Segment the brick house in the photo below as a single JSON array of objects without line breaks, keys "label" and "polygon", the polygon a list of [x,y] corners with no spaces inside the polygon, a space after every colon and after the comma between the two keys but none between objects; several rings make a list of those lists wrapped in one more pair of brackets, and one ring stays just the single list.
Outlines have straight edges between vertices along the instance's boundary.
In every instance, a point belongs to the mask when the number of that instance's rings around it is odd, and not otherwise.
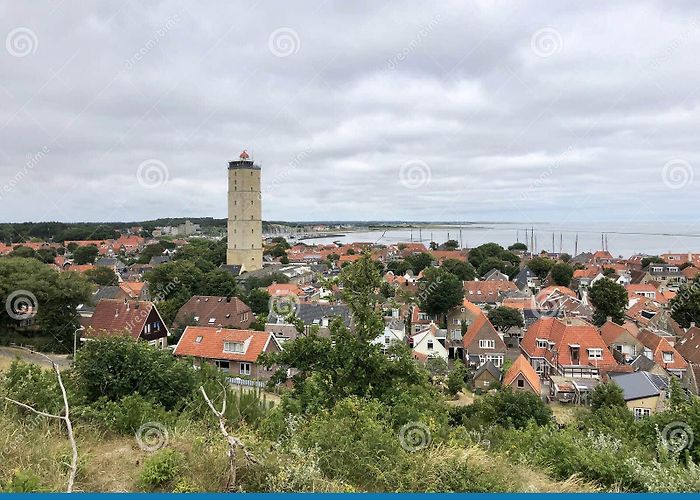
[{"label": "brick house", "polygon": [[273,334],[250,330],[240,330],[211,327],[187,326],[175,348],[174,355],[193,358],[194,366],[200,366],[204,363],[212,364],[231,377],[243,377],[260,380],[268,380],[274,373],[274,369],[268,370],[257,362],[259,356],[264,352],[278,352],[283,350]]},{"label": "brick house", "polygon": [[255,317],[250,307],[236,297],[205,296],[195,295],[179,309],[175,319],[175,324],[181,326],[193,325],[242,329],[247,329],[255,321]]},{"label": "brick house", "polygon": [[164,349],[168,345],[167,338],[170,334],[155,305],[151,302],[147,301],[112,299],[102,299],[96,305],[92,317],[86,319],[84,324],[86,328],[82,340],[87,340],[106,335],[127,334],[134,338],[146,341],[150,344]]}]

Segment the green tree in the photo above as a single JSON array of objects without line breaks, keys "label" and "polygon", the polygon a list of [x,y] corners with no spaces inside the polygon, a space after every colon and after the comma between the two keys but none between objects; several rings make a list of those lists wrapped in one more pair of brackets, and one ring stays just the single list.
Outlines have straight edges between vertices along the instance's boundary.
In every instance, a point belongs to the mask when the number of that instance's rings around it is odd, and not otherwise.
[{"label": "green tree", "polygon": [[256,288],[249,291],[246,297],[245,302],[251,309],[255,314],[260,314],[269,312],[270,294],[264,289]]},{"label": "green tree", "polygon": [[641,264],[642,268],[646,268],[647,267],[651,264],[663,264],[666,262],[658,256],[647,256],[642,259]]},{"label": "green tree", "polygon": [[589,294],[589,299],[595,310],[593,318],[595,325],[602,326],[606,321],[608,317],[612,317],[613,322],[621,325],[624,321],[624,314],[628,301],[628,295],[626,289],[622,286],[606,278],[597,281],[590,287]]},{"label": "green tree", "polygon": [[418,299],[419,305],[422,311],[430,315],[444,315],[454,307],[462,303],[464,296],[464,291],[462,283],[456,276],[442,268],[431,268],[425,271],[424,276],[419,285]]},{"label": "green tree", "polygon": [[32,248],[23,246],[16,246],[9,255],[10,257],[29,258],[37,258],[36,252]]},{"label": "green tree", "polygon": [[608,383],[599,384],[591,393],[590,400],[593,410],[598,410],[604,408],[625,407],[626,405],[623,394],[622,388],[613,382],[606,382]]},{"label": "green tree", "polygon": [[[79,326],[76,308],[79,304],[87,303],[91,294],[91,287],[85,276],[72,272],[59,272],[35,259],[29,259],[8,257],[0,260],[0,302],[6,305],[11,294],[15,294],[14,299],[9,301],[10,304],[20,299],[36,311],[34,326],[38,328],[40,333],[54,339],[53,349],[64,352],[72,350],[74,330]],[[8,327],[14,327],[15,321],[4,313],[0,318],[0,323]]]},{"label": "green tree", "polygon": [[440,267],[453,274],[462,281],[473,281],[476,277],[476,272],[473,266],[468,262],[455,259],[446,259]]},{"label": "green tree", "polygon": [[111,286],[118,285],[119,281],[118,277],[114,271],[111,268],[103,266],[98,266],[94,269],[89,269],[83,275],[91,282],[101,286]]},{"label": "green tree", "polygon": [[447,362],[443,358],[435,356],[428,359],[425,364],[425,367],[431,376],[432,377],[443,376],[447,373],[448,369]]},{"label": "green tree", "polygon": [[562,253],[560,256],[560,260],[563,262],[568,264],[572,259],[572,257],[570,254],[566,253]]},{"label": "green tree", "polygon": [[466,367],[460,362],[456,362],[452,369],[449,373],[447,383],[448,392],[454,397],[457,393],[463,389],[464,385],[465,378],[467,374]]},{"label": "green tree", "polygon": [[413,255],[408,256],[405,260],[411,267],[411,269],[416,276],[422,271],[432,265],[434,259],[430,254],[423,252]]},{"label": "green tree", "polygon": [[409,269],[413,269],[410,263],[404,260],[395,260],[391,261],[387,264],[387,271],[392,271],[395,275],[399,276],[403,276]]},{"label": "green tree", "polygon": [[499,306],[489,311],[488,318],[494,327],[501,332],[506,332],[513,328],[524,328],[524,323],[523,316],[519,310],[503,306]]},{"label": "green tree", "polygon": [[58,254],[56,248],[41,248],[36,251],[36,257],[43,262],[49,264],[54,262]]},{"label": "green tree", "polygon": [[551,275],[552,279],[556,285],[567,287],[570,286],[574,271],[572,267],[565,263],[561,262],[557,262],[552,266],[551,271]]},{"label": "green tree", "polygon": [[455,250],[459,248],[459,243],[457,240],[451,239],[442,244],[446,251],[447,250]]},{"label": "green tree", "polygon": [[170,352],[152,347],[146,342],[135,340],[127,335],[123,335],[87,342],[78,352],[73,368],[77,387],[87,402],[94,402],[103,398],[108,401],[118,401],[126,396],[137,394],[168,409],[182,408],[195,393],[198,387],[197,377],[189,362],[173,357]]},{"label": "green tree", "polygon": [[519,242],[508,247],[508,250],[513,251],[527,251],[528,248],[526,244]]},{"label": "green tree", "polygon": [[354,331],[350,331],[339,318],[330,323],[330,337],[321,337],[314,331],[285,344],[283,352],[262,354],[260,360],[264,365],[279,367],[271,383],[286,381],[289,368],[293,370],[293,386],[286,403],[290,410],[312,412],[335,406],[336,402],[347,397],[374,398],[386,404],[399,405],[404,395],[418,387],[425,391],[430,391],[426,372],[415,363],[407,346],[397,343],[390,348],[389,357],[383,354],[380,346],[371,342],[383,332],[384,326],[375,291],[382,279],[368,254],[364,253],[360,259],[342,270],[339,278],[344,300],[350,309],[353,319]]},{"label": "green tree", "polygon": [[539,396],[527,391],[513,391],[509,386],[501,390],[484,396],[471,405],[452,410],[452,420],[459,425],[465,425],[472,428],[476,427],[496,424],[506,428],[524,429],[531,421],[542,427],[552,422],[552,411],[542,400]]},{"label": "green tree", "polygon": [[165,246],[160,242],[154,244],[148,245],[144,248],[139,257],[138,260],[139,263],[145,264],[149,263],[152,257],[161,256],[165,250]]},{"label": "green tree", "polygon": [[554,261],[548,258],[544,257],[535,257],[527,263],[528,268],[534,273],[543,281],[547,275],[554,265]]},{"label": "green tree", "polygon": [[672,317],[679,324],[685,328],[689,328],[692,321],[700,326],[700,277],[697,277],[694,281],[681,286],[677,294],[670,302],[670,306]]},{"label": "green tree", "polygon": [[221,296],[227,297],[238,296],[242,293],[242,289],[237,284],[235,276],[229,272],[221,268],[217,268],[205,274],[204,282],[201,288],[202,295]]},{"label": "green tree", "polygon": [[74,250],[73,255],[74,263],[78,265],[93,264],[95,260],[99,253],[98,248],[94,245],[88,245],[86,246],[80,246]]}]

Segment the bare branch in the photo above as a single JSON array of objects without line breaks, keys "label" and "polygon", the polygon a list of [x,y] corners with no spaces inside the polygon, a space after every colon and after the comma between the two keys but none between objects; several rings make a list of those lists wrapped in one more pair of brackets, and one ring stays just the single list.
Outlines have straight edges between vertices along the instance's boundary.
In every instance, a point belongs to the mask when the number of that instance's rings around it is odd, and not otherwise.
[{"label": "bare branch", "polygon": [[45,417],[63,420],[66,426],[68,435],[72,450],[72,458],[66,493],[72,493],[77,473],[78,463],[78,452],[74,434],[72,422],[70,419],[70,409],[66,391],[59,368],[52,358],[43,353],[24,347],[19,347],[21,349],[44,358],[49,361],[56,375],[61,392],[64,405],[64,415],[62,416],[42,412],[30,406],[5,397],[6,400],[10,401],[19,406],[34,412]]}]

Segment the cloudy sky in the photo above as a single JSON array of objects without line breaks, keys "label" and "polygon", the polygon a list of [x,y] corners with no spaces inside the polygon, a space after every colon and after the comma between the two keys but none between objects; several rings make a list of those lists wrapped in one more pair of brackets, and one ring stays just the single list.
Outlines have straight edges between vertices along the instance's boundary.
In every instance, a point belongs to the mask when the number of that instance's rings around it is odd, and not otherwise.
[{"label": "cloudy sky", "polygon": [[0,145],[0,221],[51,220],[137,220],[173,216],[226,216],[226,163],[246,147],[263,167],[264,218],[274,220],[481,220],[570,222],[619,221],[681,222],[695,228],[700,182],[700,68],[700,7],[694,2],[408,2],[312,1],[302,2],[135,2],[0,2]]}]

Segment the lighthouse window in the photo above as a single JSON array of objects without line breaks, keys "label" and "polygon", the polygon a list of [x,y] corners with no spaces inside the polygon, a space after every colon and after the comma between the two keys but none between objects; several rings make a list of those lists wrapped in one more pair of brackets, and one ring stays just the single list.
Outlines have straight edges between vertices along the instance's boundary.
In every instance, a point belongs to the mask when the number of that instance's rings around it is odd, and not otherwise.
[{"label": "lighthouse window", "polygon": [[254,244],[252,244],[251,247],[251,249],[254,249]]},{"label": "lighthouse window", "polygon": [[251,205],[255,204],[254,203],[251,199]]},{"label": "lighthouse window", "polygon": [[251,229],[251,233],[254,233],[254,229]]}]

